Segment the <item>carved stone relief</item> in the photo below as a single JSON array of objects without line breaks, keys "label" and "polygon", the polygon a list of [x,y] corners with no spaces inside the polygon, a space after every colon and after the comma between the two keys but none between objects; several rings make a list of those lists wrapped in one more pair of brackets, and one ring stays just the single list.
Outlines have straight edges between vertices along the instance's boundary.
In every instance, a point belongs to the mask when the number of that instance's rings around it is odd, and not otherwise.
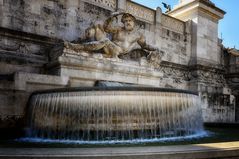
[{"label": "carved stone relief", "polygon": [[105,14],[103,15],[107,17],[110,16],[110,12],[109,10],[105,10],[105,9],[95,5],[88,3],[84,3],[84,12],[94,15],[101,16],[99,15]]},{"label": "carved stone relief", "polygon": [[195,72],[191,72],[191,78],[194,79],[198,80],[198,81],[206,83],[210,83],[218,86],[223,87],[226,85],[226,81],[223,74],[222,73],[212,72],[203,70],[199,70]]},{"label": "carved stone relief", "polygon": [[0,41],[0,50],[9,51],[18,53],[27,54],[39,54],[40,50],[40,47],[37,45],[27,43],[23,41],[13,40],[12,39],[2,38]]},{"label": "carved stone relief", "polygon": [[116,0],[89,0],[92,2],[100,5],[104,5],[103,6],[115,9],[116,7]]},{"label": "carved stone relief", "polygon": [[162,25],[168,28],[173,30],[174,31],[181,33],[185,32],[184,31],[184,22],[178,20],[168,16],[164,15],[162,15]]},{"label": "carved stone relief", "polygon": [[173,88],[181,88],[180,85],[183,84],[187,83],[190,80],[189,75],[189,70],[181,69],[170,66],[162,66],[158,68],[163,74],[164,75],[163,79],[165,79],[164,82],[166,87]]},{"label": "carved stone relief", "polygon": [[[159,65],[161,59],[165,52],[159,50],[159,49],[146,41],[146,37],[141,32],[138,27],[136,29],[135,22],[136,18],[131,14],[122,12],[120,13],[116,12],[105,20],[103,25],[94,23],[88,28],[85,31],[85,42],[75,42],[77,43],[65,41],[64,44],[64,48],[75,52],[78,54],[82,52],[87,52],[91,54],[98,53],[102,53],[103,57],[107,58],[124,59],[138,60],[144,57],[149,62],[153,65]],[[121,17],[121,21],[124,26],[119,26],[121,25],[114,26],[114,22],[118,21],[118,17]],[[56,56],[52,56],[54,60]]]},{"label": "carved stone relief", "polygon": [[129,13],[133,15],[146,21],[148,21],[152,23],[154,22],[155,15],[155,11],[151,10],[141,6],[135,4],[129,1],[127,1],[126,10]]},{"label": "carved stone relief", "polygon": [[21,42],[18,42],[20,43],[15,43],[15,44],[11,46],[7,45],[0,47],[3,48],[6,50],[15,51],[17,52],[26,54],[30,52],[29,45],[28,47],[25,43]]}]

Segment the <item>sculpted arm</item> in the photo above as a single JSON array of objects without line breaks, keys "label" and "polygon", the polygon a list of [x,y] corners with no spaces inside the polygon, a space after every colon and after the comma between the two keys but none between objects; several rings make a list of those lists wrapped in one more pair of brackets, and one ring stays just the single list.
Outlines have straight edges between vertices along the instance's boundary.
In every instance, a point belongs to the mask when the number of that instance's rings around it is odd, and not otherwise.
[{"label": "sculpted arm", "polygon": [[115,18],[119,15],[123,13],[119,13],[117,14],[116,14],[112,16],[107,19],[105,20],[107,21],[105,21],[103,26],[105,31],[109,33],[115,33],[121,28],[117,27],[114,27],[112,24],[114,20],[114,18]]},{"label": "sculpted arm", "polygon": [[146,43],[146,40],[144,36],[142,34],[137,42],[141,47],[143,49],[150,51],[156,51],[157,49],[157,48],[152,46],[152,45]]}]

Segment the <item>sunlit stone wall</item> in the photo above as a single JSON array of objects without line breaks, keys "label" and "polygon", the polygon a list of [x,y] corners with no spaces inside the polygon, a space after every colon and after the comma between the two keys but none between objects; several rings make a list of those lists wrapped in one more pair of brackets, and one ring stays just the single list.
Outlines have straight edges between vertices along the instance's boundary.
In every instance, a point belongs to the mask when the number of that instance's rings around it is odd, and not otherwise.
[{"label": "sunlit stone wall", "polygon": [[[87,86],[93,86],[97,80],[108,80],[134,84],[147,85],[170,88],[189,89],[200,92],[203,103],[205,121],[232,122],[235,115],[233,97],[231,92],[224,77],[224,69],[217,67],[223,65],[223,60],[222,45],[213,40],[213,48],[217,50],[210,58],[217,54],[215,60],[206,67],[198,66],[191,66],[193,59],[192,50],[199,49],[194,45],[192,45],[193,35],[193,27],[194,23],[190,20],[184,22],[163,13],[160,8],[151,9],[128,0],[21,0],[0,0],[0,100],[0,128],[11,125],[15,126],[17,120],[24,116],[26,104],[30,93],[36,90],[64,87]],[[53,60],[49,55],[54,45],[59,44],[64,40],[71,41],[84,37],[84,30],[93,23],[101,23],[115,11],[129,12],[136,17],[138,29],[145,34],[148,43],[156,46],[161,50],[165,52],[162,63],[156,67],[153,67],[143,60],[136,62],[119,61],[75,56],[66,51],[64,57],[57,58]],[[118,25],[122,25],[119,18]],[[212,28],[216,26],[213,22]],[[224,101],[225,96],[225,102],[215,102],[218,101]],[[205,27],[201,27],[205,32]],[[216,36],[214,31],[212,36]]]},{"label": "sunlit stone wall", "polygon": [[[155,10],[142,6],[131,1],[120,1],[112,0],[102,1],[92,0],[88,1],[84,0],[79,1],[63,0],[56,1],[48,0],[37,1],[31,0],[21,0],[17,1],[9,0],[5,1],[1,0],[0,6],[1,10],[0,11],[3,18],[0,18],[0,26],[11,29],[45,36],[70,41],[76,40],[84,36],[84,30],[93,23],[101,23],[114,12],[118,10],[128,12],[134,15],[138,21],[138,27],[140,27],[146,36],[148,42],[160,48],[166,52],[165,60],[180,64],[187,65],[189,60],[190,52],[190,24],[181,21],[163,14],[162,15],[161,9]],[[10,42],[6,42],[3,44],[7,44]]]}]

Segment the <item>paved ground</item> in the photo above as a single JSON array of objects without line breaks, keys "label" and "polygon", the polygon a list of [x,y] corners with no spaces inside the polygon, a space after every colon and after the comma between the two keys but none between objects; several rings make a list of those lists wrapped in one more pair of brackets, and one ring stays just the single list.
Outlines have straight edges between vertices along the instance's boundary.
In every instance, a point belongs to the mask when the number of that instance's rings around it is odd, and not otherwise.
[{"label": "paved ground", "polygon": [[83,159],[81,158],[88,159],[114,159],[114,158],[118,159],[122,158],[126,159],[130,158],[131,159],[154,159],[158,158],[163,159],[212,159],[210,158],[217,159],[239,159],[239,141],[237,142],[214,143],[210,144],[202,144],[188,145],[172,146],[136,147],[122,147],[116,148],[118,147],[110,148],[0,148],[0,158],[9,159],[22,158],[20,159],[29,158],[33,159],[42,158],[61,159],[66,158]]}]

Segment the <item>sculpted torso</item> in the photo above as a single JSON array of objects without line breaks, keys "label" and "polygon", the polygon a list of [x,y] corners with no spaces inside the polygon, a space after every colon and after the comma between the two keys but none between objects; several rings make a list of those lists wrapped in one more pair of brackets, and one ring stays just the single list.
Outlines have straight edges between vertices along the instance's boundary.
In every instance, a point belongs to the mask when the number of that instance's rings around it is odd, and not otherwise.
[{"label": "sculpted torso", "polygon": [[125,53],[129,52],[137,47],[137,43],[140,39],[140,35],[134,31],[129,31],[131,32],[121,29],[119,29],[113,36],[113,37],[112,41],[118,46],[121,48],[121,52],[124,53]]}]

